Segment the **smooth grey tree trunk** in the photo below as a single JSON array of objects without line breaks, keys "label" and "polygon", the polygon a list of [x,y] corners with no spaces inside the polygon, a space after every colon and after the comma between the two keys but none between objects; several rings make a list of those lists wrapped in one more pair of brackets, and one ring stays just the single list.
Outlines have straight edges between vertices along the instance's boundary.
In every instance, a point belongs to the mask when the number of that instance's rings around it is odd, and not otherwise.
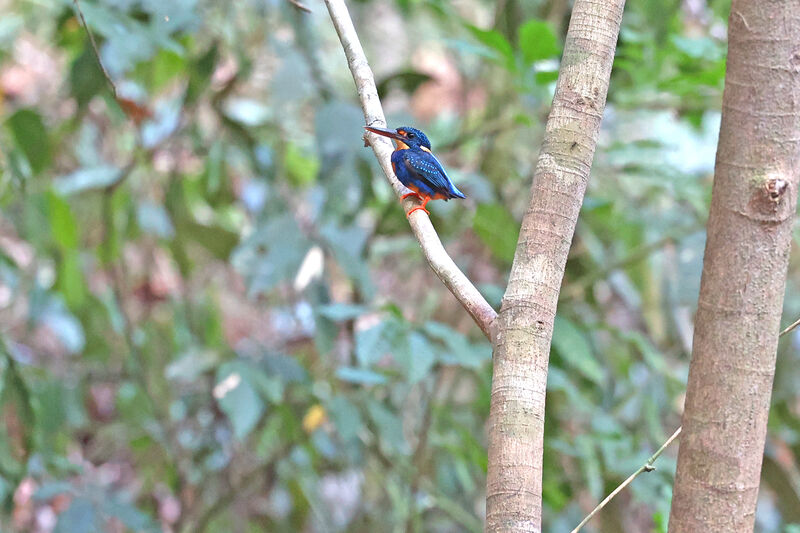
[{"label": "smooth grey tree trunk", "polygon": [[800,0],[733,0],[729,23],[729,46],[721,125],[703,270],[676,477],[669,526],[670,533],[721,532],[749,532],[753,529],[777,348],[780,321],[800,173]]}]

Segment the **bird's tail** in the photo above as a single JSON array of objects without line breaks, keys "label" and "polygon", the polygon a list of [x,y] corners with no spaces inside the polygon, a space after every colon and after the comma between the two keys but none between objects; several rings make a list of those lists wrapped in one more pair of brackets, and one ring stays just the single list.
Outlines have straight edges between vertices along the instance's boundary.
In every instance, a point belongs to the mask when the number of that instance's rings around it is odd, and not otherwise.
[{"label": "bird's tail", "polygon": [[449,195],[450,193],[450,198],[459,198],[463,199],[467,197],[455,186],[456,185],[450,184],[450,188]]}]

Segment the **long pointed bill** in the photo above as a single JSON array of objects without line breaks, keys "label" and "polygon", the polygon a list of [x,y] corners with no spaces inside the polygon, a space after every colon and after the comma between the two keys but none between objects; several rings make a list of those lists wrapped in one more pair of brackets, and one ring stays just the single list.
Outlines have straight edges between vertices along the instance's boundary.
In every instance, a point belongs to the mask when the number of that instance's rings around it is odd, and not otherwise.
[{"label": "long pointed bill", "polygon": [[405,139],[395,131],[397,130],[390,129],[370,127],[365,127],[366,130],[376,134],[394,139],[402,142]]}]

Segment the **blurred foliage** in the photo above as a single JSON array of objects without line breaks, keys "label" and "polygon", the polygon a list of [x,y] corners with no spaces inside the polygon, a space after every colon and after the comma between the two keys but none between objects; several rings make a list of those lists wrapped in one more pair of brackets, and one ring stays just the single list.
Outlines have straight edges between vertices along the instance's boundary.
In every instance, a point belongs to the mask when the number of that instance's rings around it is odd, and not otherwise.
[{"label": "blurred foliage", "polygon": [[[491,364],[490,345],[425,265],[401,211],[361,138],[363,120],[340,47],[321,3],[309,14],[282,0],[219,2],[204,0],[84,0],[80,4],[120,98],[114,99],[71,2],[1,1],[0,36],[0,528],[4,531],[480,531],[482,527]],[[595,167],[567,270],[555,332],[548,387],[544,477],[545,531],[568,531],[610,490],[641,464],[679,424],[701,263],[724,71],[727,2],[645,0],[627,5]],[[468,200],[433,205],[433,220],[453,257],[493,303],[499,306],[552,93],[569,12],[568,2],[367,0],[350,3],[392,123],[423,126]],[[800,412],[797,400],[800,336],[782,341],[758,517],[759,532],[796,531],[800,522]],[[595,519],[586,531],[665,531],[675,462],[673,449]],[[791,265],[786,324],[800,313],[796,261]]]}]

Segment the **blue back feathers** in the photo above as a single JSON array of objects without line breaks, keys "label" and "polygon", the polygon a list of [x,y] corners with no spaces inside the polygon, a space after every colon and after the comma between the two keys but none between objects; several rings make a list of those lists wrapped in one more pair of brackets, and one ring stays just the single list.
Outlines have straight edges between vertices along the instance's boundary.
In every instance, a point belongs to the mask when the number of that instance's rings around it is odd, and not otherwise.
[{"label": "blue back feathers", "polygon": [[431,145],[429,140],[423,132],[413,127],[403,126],[396,130],[403,138],[402,145],[398,140],[398,149],[393,153],[391,158],[395,172],[399,180],[406,186],[424,195],[447,200],[451,198],[465,198],[464,194],[454,186],[441,163],[431,152]]}]

